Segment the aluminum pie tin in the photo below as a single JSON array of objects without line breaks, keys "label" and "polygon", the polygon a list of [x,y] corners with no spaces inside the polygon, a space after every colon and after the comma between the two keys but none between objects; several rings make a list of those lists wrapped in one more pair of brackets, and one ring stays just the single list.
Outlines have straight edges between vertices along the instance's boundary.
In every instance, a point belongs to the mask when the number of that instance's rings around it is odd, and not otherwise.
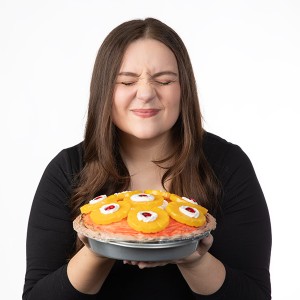
[{"label": "aluminum pie tin", "polygon": [[197,248],[200,240],[208,236],[210,231],[208,231],[198,236],[191,238],[171,241],[149,242],[145,243],[139,242],[111,241],[102,241],[88,238],[89,244],[92,250],[96,253],[103,256],[119,260],[146,261],[148,262],[153,261],[163,261],[176,260],[181,259],[188,256],[194,252]]}]

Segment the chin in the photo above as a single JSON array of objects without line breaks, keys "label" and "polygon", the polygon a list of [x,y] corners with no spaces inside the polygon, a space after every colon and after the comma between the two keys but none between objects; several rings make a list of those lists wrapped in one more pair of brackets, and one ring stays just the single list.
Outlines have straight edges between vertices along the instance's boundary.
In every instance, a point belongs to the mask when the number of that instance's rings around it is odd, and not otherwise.
[{"label": "chin", "polygon": [[169,131],[165,132],[158,132],[152,133],[154,132],[149,133],[145,133],[133,134],[133,136],[137,139],[142,140],[146,140],[144,141],[149,140],[147,141],[152,140],[153,140],[161,138],[168,136]]},{"label": "chin", "polygon": [[[148,128],[140,128],[136,127],[138,128],[125,129],[124,127],[123,131],[121,128],[120,130],[125,139],[130,139],[143,140],[147,141],[152,140],[163,138],[167,138],[168,137],[170,133],[170,129],[166,128],[165,130],[162,130],[162,128],[157,128],[156,130]],[[141,130],[136,130],[139,129]]]},{"label": "chin", "polygon": [[161,136],[160,134],[155,134],[157,135],[151,134],[140,134],[138,135],[133,135],[134,138],[141,140],[148,140],[155,139]]}]

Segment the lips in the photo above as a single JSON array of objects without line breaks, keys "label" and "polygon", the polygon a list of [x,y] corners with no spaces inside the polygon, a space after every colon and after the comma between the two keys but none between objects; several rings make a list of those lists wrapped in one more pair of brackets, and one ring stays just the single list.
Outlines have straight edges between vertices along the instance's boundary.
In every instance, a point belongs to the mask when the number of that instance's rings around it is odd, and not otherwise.
[{"label": "lips", "polygon": [[131,111],[137,116],[144,118],[147,118],[152,117],[158,114],[160,110],[161,109],[132,109]]}]

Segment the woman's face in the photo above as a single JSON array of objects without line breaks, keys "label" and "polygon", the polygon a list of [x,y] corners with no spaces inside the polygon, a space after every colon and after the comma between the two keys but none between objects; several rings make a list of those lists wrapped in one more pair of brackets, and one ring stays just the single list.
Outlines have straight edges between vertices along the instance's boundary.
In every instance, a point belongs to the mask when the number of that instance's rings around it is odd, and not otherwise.
[{"label": "woman's face", "polygon": [[180,88],[177,61],[172,51],[162,43],[153,39],[139,39],[130,44],[125,53],[116,82],[114,93],[112,112],[113,123],[123,132],[139,139],[151,139],[170,134],[170,130],[177,120],[180,113]]}]

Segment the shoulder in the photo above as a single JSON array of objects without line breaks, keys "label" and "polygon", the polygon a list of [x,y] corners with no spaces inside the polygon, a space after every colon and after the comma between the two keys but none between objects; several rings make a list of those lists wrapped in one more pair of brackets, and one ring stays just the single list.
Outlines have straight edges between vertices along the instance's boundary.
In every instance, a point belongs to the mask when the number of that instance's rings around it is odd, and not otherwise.
[{"label": "shoulder", "polygon": [[34,205],[38,205],[42,203],[46,205],[50,203],[57,205],[62,203],[65,205],[70,197],[73,188],[76,184],[77,176],[82,168],[82,144],[81,143],[68,148],[63,149],[56,154],[50,161],[46,167],[39,182],[37,190],[34,199]]},{"label": "shoulder", "polygon": [[81,142],[77,144],[67,148],[62,149],[54,158],[53,160],[59,162],[59,161],[63,162],[63,161],[67,162],[72,165],[77,164],[82,164],[83,156],[83,142]]},{"label": "shoulder", "polygon": [[246,153],[243,151],[239,145],[232,143],[221,137],[216,135],[209,132],[205,132],[204,137],[204,141],[203,145],[205,154],[209,160],[213,161],[212,162],[224,159],[226,157],[228,158],[233,157],[236,159],[240,158],[247,157]]},{"label": "shoulder", "polygon": [[240,146],[212,133],[206,132],[204,136],[204,141],[203,146],[206,157],[211,166],[214,170],[217,176],[222,174],[223,176],[227,173],[232,173],[241,168],[246,169],[252,168],[251,162],[248,156],[245,152]]},{"label": "shoulder", "polygon": [[82,142],[67,148],[65,148],[58,152],[49,163],[46,169],[47,172],[50,173],[60,174],[70,178],[71,179],[72,178],[80,172],[83,166],[83,149]]}]

